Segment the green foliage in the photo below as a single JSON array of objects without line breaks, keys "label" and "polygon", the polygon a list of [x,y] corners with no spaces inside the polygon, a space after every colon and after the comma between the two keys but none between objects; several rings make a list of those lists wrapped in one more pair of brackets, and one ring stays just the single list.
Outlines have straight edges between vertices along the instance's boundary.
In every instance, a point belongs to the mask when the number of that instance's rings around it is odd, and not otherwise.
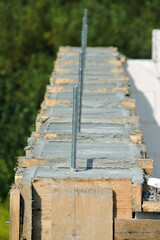
[{"label": "green foliage", "polygon": [[14,172],[13,170],[16,165],[16,158],[20,155],[24,154],[23,149],[26,144],[27,138],[34,129],[34,122],[44,94],[46,84],[48,83],[49,75],[51,73],[53,60],[60,45],[69,45],[76,46],[80,45],[83,9],[88,7],[88,46],[117,46],[121,52],[131,58],[150,58],[151,42],[151,29],[160,27],[160,20],[159,16],[160,8],[159,0],[143,0],[139,1],[115,0],[82,0],[78,1],[68,0],[11,0],[13,1],[0,0],[0,99],[0,127],[1,131],[0,138],[1,145],[0,150],[0,195],[3,201],[9,191],[9,187],[13,181]]},{"label": "green foliage", "polygon": [[7,240],[9,240],[9,224],[7,224],[5,223],[9,221],[9,198],[7,197],[5,201],[6,202],[2,202],[4,203],[0,205],[0,239]]}]

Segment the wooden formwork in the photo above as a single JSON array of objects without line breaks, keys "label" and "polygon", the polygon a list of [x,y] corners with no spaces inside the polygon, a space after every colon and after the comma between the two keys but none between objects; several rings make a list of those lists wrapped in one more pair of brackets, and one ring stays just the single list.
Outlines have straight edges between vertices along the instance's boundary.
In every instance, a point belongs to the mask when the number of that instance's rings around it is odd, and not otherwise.
[{"label": "wooden formwork", "polygon": [[[85,181],[81,179],[77,181],[73,180],[66,182],[65,179],[46,179],[33,179],[32,183],[32,187],[28,185],[23,190],[15,189],[11,190],[11,205],[10,212],[11,216],[10,239],[19,240],[21,235],[24,239],[57,239],[70,239],[71,237],[79,239],[99,239],[132,240],[145,240],[150,239],[152,240],[159,239],[160,229],[160,220],[144,219],[136,219],[132,218],[132,212],[137,210],[133,209],[132,202],[124,194],[128,193],[127,185],[124,179],[116,182],[115,180],[91,181]],[[20,198],[20,193],[24,200],[24,206]],[[32,198],[30,198],[30,190],[32,193]],[[24,214],[20,209],[24,208]],[[120,187],[123,185],[123,189]]]},{"label": "wooden formwork", "polygon": [[[55,68],[46,91],[39,115],[36,120],[36,129],[28,140],[29,144],[26,149],[26,156],[18,158],[18,165],[14,185],[11,190],[10,197],[10,240],[24,239],[31,240],[51,239],[60,240],[64,239],[101,240],[135,240],[160,239],[159,234],[160,220],[142,219],[134,219],[135,213],[160,212],[160,202],[143,201],[142,192],[149,187],[144,181],[136,180],[134,174],[132,178],[127,172],[137,169],[141,177],[150,175],[153,167],[153,160],[147,158],[146,151],[138,119],[135,112],[135,101],[129,98],[129,79],[125,74],[123,67],[124,57],[120,56],[116,48],[89,48],[89,57],[85,60],[89,67],[86,71],[86,80],[85,95],[83,104],[84,110],[83,123],[97,131],[85,132],[78,136],[79,144],[87,144],[88,148],[93,147],[92,156],[96,146],[99,150],[100,157],[86,157],[89,150],[85,149],[77,161],[78,176],[70,170],[70,159],[67,154],[67,143],[71,144],[71,133],[68,129],[71,124],[71,115],[65,114],[66,109],[71,114],[72,101],[71,97],[73,85],[77,83],[78,55],[79,48],[61,47],[55,64]],[[128,146],[128,153],[122,158],[117,155],[123,155],[123,150],[113,154],[108,151],[110,147],[116,152],[121,145],[124,150]],[[53,156],[58,151],[59,143],[62,147],[61,152],[66,145],[66,151],[62,157]],[[58,147],[50,150],[50,156],[44,146],[51,143]],[[96,103],[95,96],[99,97],[100,101],[97,107],[92,106],[92,100]],[[122,172],[118,177],[109,173],[117,170],[117,175]],[[58,130],[49,127],[53,124],[53,126],[59,125]],[[97,59],[92,59],[93,55],[95,50]],[[101,67],[96,71],[97,64]],[[105,116],[101,113],[108,111]],[[105,148],[104,153],[101,144]],[[55,175],[62,171],[61,175]],[[87,115],[90,110],[91,116]],[[91,97],[87,98],[88,93]],[[105,67],[107,68],[105,76]],[[106,104],[104,101],[106,96]]]}]

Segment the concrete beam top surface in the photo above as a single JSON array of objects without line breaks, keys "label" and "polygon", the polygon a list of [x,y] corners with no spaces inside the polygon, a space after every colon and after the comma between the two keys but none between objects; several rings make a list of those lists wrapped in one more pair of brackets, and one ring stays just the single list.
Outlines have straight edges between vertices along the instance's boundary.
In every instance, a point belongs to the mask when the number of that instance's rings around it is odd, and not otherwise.
[{"label": "concrete beam top surface", "polygon": [[79,47],[61,47],[56,62],[56,66],[50,78],[50,85],[48,85],[44,101],[41,105],[41,110],[37,120],[39,126],[36,131],[28,140],[27,154],[25,160],[35,159],[40,162],[42,157],[44,166],[38,167],[34,166],[23,169],[22,168],[17,171],[17,175],[23,174],[23,181],[29,181],[29,178],[49,177],[54,178],[129,178],[132,182],[143,183],[143,171],[141,168],[141,161],[145,152],[145,145],[130,140],[130,135],[137,136],[141,135],[139,127],[139,120],[135,116],[134,108],[135,102],[129,98],[126,91],[129,87],[129,77],[123,72],[122,57],[118,52],[116,48],[87,48],[86,63],[84,74],[84,88],[82,104],[82,117],[81,132],[77,136],[77,169],[79,170],[74,172],[70,170],[72,129],[72,110],[73,86],[78,85],[78,75]]},{"label": "concrete beam top surface", "polygon": [[[115,108],[111,107],[109,108],[104,108],[102,113],[102,111],[101,108],[85,108],[81,111],[83,111],[83,115],[82,118],[87,116],[87,118],[92,118],[97,117],[98,119],[102,115],[108,118],[129,117],[128,116],[132,115],[130,114],[130,110],[124,107]],[[51,116],[63,117],[67,116],[71,116],[72,114],[72,108],[66,108],[64,112],[63,110],[65,109],[58,107],[60,108],[54,107],[47,107],[45,113],[42,113],[42,115]]]},{"label": "concrete beam top surface", "polygon": [[[117,135],[122,136],[124,137],[122,138],[128,137],[132,134],[136,134],[137,131],[138,133],[138,129],[136,132],[138,125],[127,124],[112,122],[108,123],[106,122],[102,123],[98,123],[95,118],[95,123],[93,122],[94,120],[94,118],[92,122],[86,123],[82,122],[82,126],[81,133],[77,135],[80,136],[84,136],[86,139],[94,136],[94,138],[96,138],[100,136],[100,135],[105,138],[105,137],[109,137],[111,134],[113,139],[116,138]],[[72,132],[71,120],[70,123],[61,123],[57,122],[57,123],[51,120],[50,122],[46,122],[42,124],[39,130],[39,133],[44,134],[48,133],[63,134],[71,134]],[[134,126],[135,128],[132,127]]]},{"label": "concrete beam top surface", "polygon": [[[115,159],[111,158],[87,158],[89,159],[83,158],[79,158],[78,156],[76,163],[76,169],[79,170],[104,169],[124,169],[141,168],[144,161],[140,158],[130,158],[132,159],[126,158],[119,158]],[[42,157],[34,158],[24,157],[20,157],[19,160],[19,166],[24,167],[26,167],[28,162],[30,164],[27,166],[35,166],[33,165],[42,166],[46,166],[51,167],[58,170],[66,169],[70,169],[70,157],[68,158],[64,158]],[[143,160],[147,163],[151,163],[153,162],[149,159],[145,160]]]},{"label": "concrete beam top surface", "polygon": [[[102,142],[98,143],[99,142],[93,143],[88,143],[84,141],[85,142],[76,143],[78,144],[77,149],[77,157],[82,158],[114,158],[112,159],[119,158],[132,158],[141,157],[140,151],[136,144],[132,143],[122,143],[124,142],[118,143],[106,143],[102,144]],[[32,147],[32,153],[34,157],[56,157],[54,158],[61,157],[59,158],[67,157],[71,157],[71,142],[67,142],[67,143],[63,141],[56,142],[53,140],[43,140],[37,139],[37,140]]]},{"label": "concrete beam top surface", "polygon": [[[121,73],[117,73],[107,72],[106,70],[106,73],[101,71],[100,73],[96,71],[91,72],[91,73],[86,71],[85,74],[85,76],[84,81],[93,82],[98,80],[99,81],[98,79],[109,79],[113,80],[119,78],[123,79],[126,76],[123,73],[119,74]],[[72,73],[68,72],[69,73],[65,72],[67,73],[52,73],[51,77],[54,78],[77,78],[78,74],[78,72],[70,72]]]},{"label": "concrete beam top surface", "polygon": [[[91,99],[93,101],[93,105],[94,105],[94,101],[100,100],[109,101],[114,101],[121,102],[119,101],[124,100],[124,92],[118,92],[120,91],[113,93],[98,93],[100,92],[84,93],[83,96],[83,100],[85,101],[89,101]],[[50,93],[49,95],[49,99],[61,99],[59,100],[63,99],[64,101],[64,99],[72,101],[73,97],[71,93],[72,92],[59,92],[57,93]],[[131,100],[127,98],[126,98],[126,100]]]},{"label": "concrete beam top surface", "polygon": [[70,169],[64,169],[58,170],[60,169],[54,169],[54,167],[48,167],[46,166],[42,167],[38,167],[34,166],[31,168],[23,169],[18,170],[17,172],[17,176],[19,176],[23,175],[22,182],[22,183],[29,182],[36,178],[46,178],[63,179],[67,178],[68,179],[73,179],[71,178],[78,179],[82,179],[80,178],[87,179],[130,179],[132,183],[142,184],[144,181],[143,176],[143,172],[140,168],[122,169],[95,169],[85,170],[73,171]]},{"label": "concrete beam top surface", "polygon": [[[105,79],[100,79],[97,83],[94,79],[94,85],[92,81],[88,82],[85,81],[85,77],[84,79],[84,92],[93,91],[96,89],[103,88],[101,89],[105,88],[110,89],[117,87],[118,88],[123,87],[129,83],[129,81],[128,80],[120,81],[112,81],[108,80],[108,81]],[[73,90],[73,85],[74,87],[77,83],[78,85],[78,75],[77,78],[73,78],[74,82],[66,83],[68,84],[64,83],[55,83],[55,80],[51,78],[51,85],[49,86],[54,87],[63,87],[65,89],[71,89],[72,92]]]}]

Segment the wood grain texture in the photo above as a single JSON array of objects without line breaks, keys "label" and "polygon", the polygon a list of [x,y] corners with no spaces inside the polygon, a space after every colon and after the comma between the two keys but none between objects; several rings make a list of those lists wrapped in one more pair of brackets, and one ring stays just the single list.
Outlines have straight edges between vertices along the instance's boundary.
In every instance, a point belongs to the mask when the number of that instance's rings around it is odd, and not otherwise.
[{"label": "wood grain texture", "polygon": [[10,240],[19,240],[20,234],[20,191],[21,190],[12,188],[10,192]]},{"label": "wood grain texture", "polygon": [[50,178],[40,179],[37,178],[32,181],[33,182],[33,186],[36,190],[41,198],[42,203],[44,198],[46,197],[42,195],[45,194],[44,188],[47,192],[52,190],[51,189],[51,185],[54,187],[102,187],[109,188],[113,189],[114,207],[114,217],[121,218],[131,218],[132,216],[132,203],[131,199],[132,193],[131,183],[130,179],[78,179],[54,179]]},{"label": "wood grain texture", "polygon": [[105,240],[113,240],[113,195],[111,189],[104,188],[100,188],[92,187],[94,188],[72,187],[63,187],[59,188],[52,188],[52,227],[51,232],[52,234],[51,239],[57,240],[62,239],[70,240],[71,239],[75,239],[94,240],[98,239]]},{"label": "wood grain texture", "polygon": [[160,220],[142,219],[115,219],[115,234],[114,239],[117,240],[156,240],[160,239]]},{"label": "wood grain texture", "polygon": [[22,185],[21,182],[19,185],[21,193],[21,195],[23,202],[23,226],[22,231],[23,237],[27,239],[27,240],[31,240],[32,238],[32,188],[31,183],[26,183]]},{"label": "wood grain texture", "polygon": [[141,212],[142,208],[142,185],[140,184],[132,184],[131,189],[131,194],[132,210],[134,212]]},{"label": "wood grain texture", "polygon": [[160,202],[158,201],[144,201],[142,207],[144,212],[160,212]]},{"label": "wood grain texture", "polygon": [[41,184],[35,188],[35,186],[33,186],[32,191],[32,197],[33,201],[32,206],[32,222],[33,220],[32,227],[32,240],[42,239],[45,240],[50,240],[51,238],[51,185],[46,181],[44,181],[43,184]]}]

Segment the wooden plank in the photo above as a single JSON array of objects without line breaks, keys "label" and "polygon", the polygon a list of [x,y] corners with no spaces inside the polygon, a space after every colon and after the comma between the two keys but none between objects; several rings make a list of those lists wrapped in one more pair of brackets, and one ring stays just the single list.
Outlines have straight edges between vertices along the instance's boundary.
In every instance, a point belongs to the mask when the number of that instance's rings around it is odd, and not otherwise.
[{"label": "wooden plank", "polygon": [[160,220],[142,219],[115,219],[115,234],[114,239],[117,240],[151,240],[160,239]]},{"label": "wooden plank", "polygon": [[122,101],[120,102],[122,106],[130,108],[135,108],[135,100],[130,100],[128,101]]},{"label": "wooden plank", "polygon": [[55,84],[64,84],[73,83],[77,80],[76,79],[70,78],[57,78],[54,80]]},{"label": "wooden plank", "polygon": [[110,60],[106,61],[107,64],[111,64],[117,66],[122,66],[122,61],[120,60]]},{"label": "wooden plank", "polygon": [[141,144],[142,140],[142,134],[138,134],[140,135],[130,135],[130,138],[132,142],[136,143]]},{"label": "wooden plank", "polygon": [[115,73],[124,73],[124,69],[123,68],[119,68],[117,69],[111,69],[110,72]]},{"label": "wooden plank", "polygon": [[10,192],[10,240],[19,240],[20,236],[20,191],[21,190],[12,188]]},{"label": "wooden plank", "polygon": [[130,79],[127,77],[121,77],[117,78],[100,78],[97,80],[101,82],[102,81],[112,81],[110,82],[114,81],[112,82],[118,81],[116,82],[121,81],[127,81]]},{"label": "wooden plank", "polygon": [[57,87],[49,85],[47,85],[47,92],[49,93],[53,93],[64,92],[65,88],[64,90],[64,87]]},{"label": "wooden plank", "polygon": [[144,201],[142,207],[144,212],[160,212],[160,202],[158,201]]},{"label": "wooden plank", "polygon": [[31,240],[32,238],[32,188],[31,183],[23,183],[23,186],[20,182],[21,194],[23,203],[23,230],[22,232],[24,239]]},{"label": "wooden plank", "polygon": [[45,105],[48,107],[49,107],[56,105],[65,104],[69,104],[72,102],[68,100],[53,99],[46,99],[45,101]]},{"label": "wooden plank", "polygon": [[43,161],[43,159],[31,158],[19,157],[18,160],[18,167],[21,168],[26,168],[34,166],[34,165],[39,166],[46,163],[46,162],[45,158]]},{"label": "wooden plank", "polygon": [[53,188],[52,191],[51,213],[52,214],[51,219],[51,239],[70,239],[68,238],[72,239],[72,234],[71,234],[74,229],[74,225],[75,215],[74,210],[75,212],[74,197],[74,188]]},{"label": "wooden plank", "polygon": [[59,240],[60,239],[64,239],[68,240],[73,238],[80,239],[94,240],[98,239],[105,240],[113,240],[113,194],[111,189],[105,188],[100,188],[92,187],[94,188],[72,187],[61,187],[59,188],[53,188],[52,193],[52,222],[51,239]]},{"label": "wooden plank", "polygon": [[43,184],[40,180],[40,182],[35,181],[33,185],[32,192],[32,197],[33,201],[32,206],[32,220],[33,218],[32,225],[32,239],[36,239],[34,240],[40,239],[47,240],[51,240],[51,195],[52,191],[51,184],[48,184],[48,183],[47,179],[44,179]]},{"label": "wooden plank", "polygon": [[153,169],[153,160],[151,159],[141,159],[141,165],[142,169],[149,170]]},{"label": "wooden plank", "polygon": [[33,186],[36,190],[39,196],[41,196],[41,203],[46,200],[44,189],[48,192],[51,187],[51,185],[55,187],[100,187],[109,188],[113,189],[114,205],[114,217],[121,218],[131,218],[132,216],[132,201],[131,196],[132,188],[130,179],[95,179],[64,179],[54,179],[50,178],[40,179],[37,178],[32,180],[33,184]]},{"label": "wooden plank", "polygon": [[140,184],[133,183],[131,187],[131,195],[132,211],[135,212],[141,212],[142,206],[142,185]]},{"label": "wooden plank", "polygon": [[55,71],[55,73],[64,73],[73,72],[73,69],[57,68],[56,66]]}]

